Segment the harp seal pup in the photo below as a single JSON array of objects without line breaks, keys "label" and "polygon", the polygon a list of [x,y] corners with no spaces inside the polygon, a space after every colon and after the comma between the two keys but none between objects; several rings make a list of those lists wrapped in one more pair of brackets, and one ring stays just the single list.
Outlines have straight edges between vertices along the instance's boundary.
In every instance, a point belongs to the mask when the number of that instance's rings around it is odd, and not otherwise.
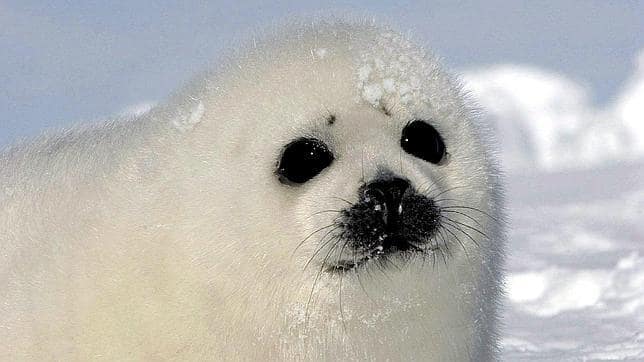
[{"label": "harp seal pup", "polygon": [[458,81],[442,71],[435,58],[394,31],[369,23],[332,22],[293,26],[251,44],[230,58],[219,70],[206,74],[143,116],[74,129],[5,149],[0,158],[0,341],[0,360],[138,360],[161,359],[200,360],[491,360],[498,355],[497,305],[500,297],[503,247],[501,183],[488,139]]}]

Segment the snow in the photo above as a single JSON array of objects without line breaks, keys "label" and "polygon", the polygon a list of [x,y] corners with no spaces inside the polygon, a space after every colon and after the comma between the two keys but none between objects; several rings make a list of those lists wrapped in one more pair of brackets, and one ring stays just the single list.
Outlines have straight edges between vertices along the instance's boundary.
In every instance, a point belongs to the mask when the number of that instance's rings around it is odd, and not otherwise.
[{"label": "snow", "polygon": [[504,150],[504,162],[511,171],[524,172],[535,167],[548,171],[593,167],[622,159],[636,159],[644,156],[644,76],[644,49],[635,61],[633,74],[613,101],[603,106],[591,104],[589,89],[563,75],[528,66],[507,64],[467,71],[463,76],[468,90],[491,117]]},{"label": "snow", "polygon": [[119,115],[126,117],[138,117],[143,115],[150,111],[156,104],[156,102],[148,101],[144,101],[146,102],[142,102],[128,106],[119,112]]},{"label": "snow", "polygon": [[325,48],[316,48],[314,52],[318,59],[324,59],[326,56],[328,52],[329,51]]},{"label": "snow", "polygon": [[588,360],[644,360],[644,225],[641,221],[644,217],[644,50],[636,59],[633,74],[613,100],[602,106],[591,104],[589,89],[563,75],[523,65],[501,65],[469,71],[465,75],[466,87],[486,111],[500,141],[502,159],[508,173],[508,205],[510,218],[506,308],[504,312],[503,360],[573,361]]},{"label": "snow", "polygon": [[419,66],[426,63],[422,60],[427,56],[423,51],[415,49],[408,40],[395,33],[385,32],[378,37],[372,48],[361,55],[360,63],[357,67],[358,88],[360,92],[361,99],[376,107],[381,107],[385,96],[396,97],[395,103],[408,105],[412,102],[424,102],[428,100],[426,94],[422,92],[420,79],[431,79],[432,68]]},{"label": "snow", "polygon": [[202,121],[203,116],[205,112],[205,107],[202,101],[198,100],[195,104],[183,106],[179,111],[179,113],[172,121],[173,126],[177,129],[182,132],[186,132],[192,130],[196,125]]},{"label": "snow", "polygon": [[[644,180],[644,160],[633,163],[582,171],[510,177],[510,191],[508,196],[511,217],[507,285],[507,308],[504,319],[506,327],[503,340],[504,360],[644,360],[644,242],[644,182],[631,182],[627,180]],[[594,192],[582,186],[595,176],[598,181],[612,180],[619,186],[622,179],[623,185],[603,192]],[[567,194],[565,200],[559,197],[562,192]]]},{"label": "snow", "polygon": [[617,115],[624,123],[632,134],[641,136],[636,139],[636,147],[639,152],[644,153],[644,50],[642,50],[639,55],[636,61],[636,73],[629,81],[624,89],[620,98],[616,103],[615,108]]}]

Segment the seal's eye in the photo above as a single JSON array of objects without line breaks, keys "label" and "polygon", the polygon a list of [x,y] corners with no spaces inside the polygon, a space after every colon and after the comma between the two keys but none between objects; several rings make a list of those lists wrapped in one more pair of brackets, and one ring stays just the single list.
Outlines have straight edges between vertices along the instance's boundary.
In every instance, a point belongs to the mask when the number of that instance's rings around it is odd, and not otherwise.
[{"label": "seal's eye", "polygon": [[439,164],[445,156],[446,152],[446,148],[443,140],[438,132],[434,127],[422,120],[415,120],[406,125],[402,132],[401,141],[401,147],[408,153],[414,156],[434,164]]},{"label": "seal's eye", "polygon": [[314,177],[331,164],[334,159],[333,155],[326,145],[320,140],[313,138],[299,138],[286,145],[283,152],[277,167],[277,173],[281,182],[287,184],[293,183],[298,184],[304,183]]}]

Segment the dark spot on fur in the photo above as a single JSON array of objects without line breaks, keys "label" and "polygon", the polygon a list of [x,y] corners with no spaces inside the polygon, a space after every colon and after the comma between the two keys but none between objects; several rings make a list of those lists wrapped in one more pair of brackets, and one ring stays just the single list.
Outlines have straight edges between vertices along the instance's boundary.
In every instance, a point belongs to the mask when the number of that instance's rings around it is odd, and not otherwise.
[{"label": "dark spot on fur", "polygon": [[391,116],[391,112],[384,103],[380,103],[380,111],[384,113],[385,115],[390,116]]}]

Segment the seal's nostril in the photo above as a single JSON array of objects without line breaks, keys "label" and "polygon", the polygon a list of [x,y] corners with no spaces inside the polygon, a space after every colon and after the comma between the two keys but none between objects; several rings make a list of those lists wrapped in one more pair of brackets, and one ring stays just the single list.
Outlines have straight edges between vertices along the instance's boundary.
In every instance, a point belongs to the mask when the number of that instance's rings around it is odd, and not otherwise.
[{"label": "seal's nostril", "polygon": [[363,193],[363,197],[366,202],[371,202],[380,203],[385,202],[386,198],[386,196],[384,192],[380,189],[375,187],[368,187],[368,186],[364,189]]},{"label": "seal's nostril", "polygon": [[399,220],[403,210],[403,197],[407,191],[411,186],[408,180],[395,177],[393,178],[388,178],[375,180],[365,185],[363,192],[363,198],[365,202],[374,204],[374,210],[382,213],[381,217],[385,225],[389,229],[394,229],[399,227]]}]

